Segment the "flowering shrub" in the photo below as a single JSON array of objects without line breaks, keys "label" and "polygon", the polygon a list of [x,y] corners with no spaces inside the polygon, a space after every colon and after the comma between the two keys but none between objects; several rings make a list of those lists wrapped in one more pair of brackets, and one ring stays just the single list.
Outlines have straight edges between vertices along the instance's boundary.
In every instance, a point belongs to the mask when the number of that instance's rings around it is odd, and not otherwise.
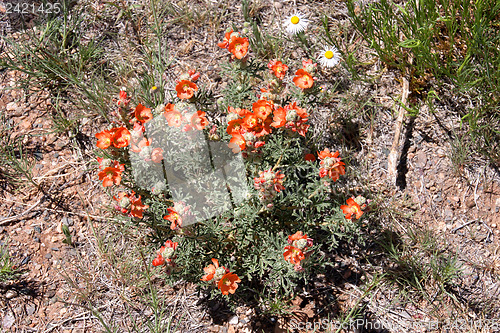
[{"label": "flowering shrub", "polygon": [[[317,64],[311,59],[304,59],[298,64],[272,58],[262,63],[252,57],[250,37],[229,28],[217,46],[229,50],[228,62],[222,67],[229,83],[216,102],[203,93],[203,85],[196,84],[201,74],[191,69],[167,87],[152,87],[147,93],[156,95],[147,102],[121,89],[119,93],[111,125],[96,134],[99,166],[98,177],[113,198],[115,212],[124,219],[150,226],[154,238],[160,242],[168,239],[151,260],[158,274],[171,281],[182,279],[195,282],[215,295],[239,294],[254,297],[244,291],[265,290],[270,295],[290,294],[298,284],[323,269],[318,263],[330,260],[332,250],[341,239],[357,234],[358,221],[363,216],[361,197],[347,199],[340,192],[347,167],[339,151],[332,152],[326,147],[318,146],[319,135],[313,132],[315,124],[309,120],[322,100],[319,87],[321,83]],[[297,13],[288,18],[287,31],[293,34],[304,32],[309,21]],[[336,66],[340,55],[334,47],[325,47],[320,63],[326,68]],[[171,91],[172,95],[158,96],[160,90]]]}]

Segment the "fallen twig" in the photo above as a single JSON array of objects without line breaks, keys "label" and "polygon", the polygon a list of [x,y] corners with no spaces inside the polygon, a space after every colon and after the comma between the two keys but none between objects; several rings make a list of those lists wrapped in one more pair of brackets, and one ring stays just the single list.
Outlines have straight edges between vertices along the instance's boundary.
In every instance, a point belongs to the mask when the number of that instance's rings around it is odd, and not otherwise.
[{"label": "fallen twig", "polygon": [[452,233],[456,232],[456,231],[465,227],[473,223],[479,221],[477,220],[473,220],[471,221],[470,221],[466,223],[451,230]]},{"label": "fallen twig", "polygon": [[401,104],[399,107],[399,113],[396,122],[395,126],[395,130],[393,142],[388,157],[388,178],[392,180],[395,185],[397,177],[397,163],[398,159],[399,143],[401,135],[401,131],[405,113],[406,109],[407,100],[409,95],[409,81],[405,75],[403,78],[403,87]]}]

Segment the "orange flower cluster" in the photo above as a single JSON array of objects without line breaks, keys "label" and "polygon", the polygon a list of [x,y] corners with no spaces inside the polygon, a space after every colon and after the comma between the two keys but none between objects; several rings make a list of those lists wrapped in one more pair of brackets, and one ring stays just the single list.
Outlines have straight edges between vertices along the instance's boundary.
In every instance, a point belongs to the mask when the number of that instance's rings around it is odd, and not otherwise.
[{"label": "orange flower cluster", "polygon": [[305,137],[307,130],[310,126],[306,124],[309,115],[308,115],[305,109],[298,107],[295,102],[294,102],[284,107],[279,107],[274,113],[273,123],[271,123],[272,126],[277,128],[284,127],[300,134]]},{"label": "orange flower cluster", "polygon": [[109,130],[105,130],[95,135],[98,140],[97,147],[102,149],[106,149],[112,146],[116,148],[123,148],[128,146],[130,141],[131,135],[128,129],[122,126],[123,127],[116,127]]},{"label": "orange flower cluster", "polygon": [[258,153],[257,149],[261,147],[265,144],[263,137],[272,132],[272,127],[277,128],[284,127],[305,136],[309,127],[306,123],[308,119],[308,115],[305,110],[297,106],[296,102],[290,104],[284,107],[278,107],[277,109],[272,101],[265,99],[261,99],[252,104],[252,111],[232,107],[228,107],[228,113],[227,118],[228,122],[227,131],[232,137],[228,146],[236,153],[243,150],[248,150],[242,155],[247,158],[248,152],[254,153]]},{"label": "orange flower cluster", "polygon": [[213,264],[211,264],[203,269],[206,275],[201,278],[202,281],[213,281],[217,286],[223,295],[234,294],[238,287],[237,283],[240,283],[241,281],[237,275],[231,272],[226,268],[224,266],[220,266],[217,259],[212,258],[211,260]]},{"label": "orange flower cluster", "polygon": [[155,266],[165,265],[168,269],[168,273],[170,273],[170,268],[175,267],[175,263],[174,261],[176,258],[175,252],[178,246],[178,242],[173,242],[170,240],[165,241],[165,245],[160,248],[157,252],[157,257],[152,261],[152,265]]},{"label": "orange flower cluster", "polygon": [[339,152],[331,153],[328,148],[318,153],[318,156],[321,161],[320,163],[321,167],[319,171],[319,174],[321,178],[328,176],[330,178],[334,181],[338,180],[340,176],[345,174],[345,163],[340,161],[342,160],[339,157]]},{"label": "orange flower cluster", "polygon": [[119,192],[118,196],[112,196],[118,203],[114,208],[122,213],[131,217],[134,217],[142,219],[143,217],[143,211],[149,207],[148,205],[143,205],[141,201],[141,196],[136,197],[134,190],[129,194],[123,192]]},{"label": "orange flower cluster", "polygon": [[340,208],[343,212],[345,214],[345,218],[348,219],[358,219],[362,216],[364,212],[362,211],[367,205],[365,204],[366,200],[363,196],[359,196],[355,198],[352,197],[348,199],[347,200],[347,205],[341,205]]},{"label": "orange flower cluster", "polygon": [[202,130],[208,125],[208,121],[206,117],[206,113],[199,110],[190,115],[187,115],[187,112],[182,112],[176,109],[176,105],[170,103],[165,106],[165,110],[163,114],[167,121],[170,127],[183,127],[181,130],[185,132],[193,130]]},{"label": "orange flower cluster", "polygon": [[270,116],[274,108],[273,102],[262,99],[252,104],[252,111],[237,108],[229,107],[228,110],[229,113],[227,117],[228,121],[227,133],[232,136],[229,146],[234,152],[247,149],[256,149],[264,145],[264,141],[261,140],[262,137],[272,132],[270,127],[272,120]]},{"label": "orange flower cluster", "polygon": [[312,60],[306,60],[304,61],[303,62],[303,68],[299,69],[295,74],[296,75],[293,79],[294,84],[298,87],[302,89],[302,90],[311,88],[312,87],[314,83],[314,79],[311,73],[313,72],[316,66],[315,62],[313,65]]},{"label": "orange flower cluster", "polygon": [[272,201],[277,194],[286,188],[282,184],[283,182],[284,174],[281,174],[280,171],[275,172],[270,169],[268,170],[259,172],[259,177],[254,178],[254,186],[256,190],[259,190],[259,197],[262,202],[267,204],[268,208],[272,207]]},{"label": "orange flower cluster", "polygon": [[241,37],[239,33],[235,32],[231,29],[232,30],[226,32],[223,41],[218,43],[218,47],[225,48],[232,53],[232,58],[243,59],[247,55],[249,46],[249,39],[246,37]]},{"label": "orange flower cluster", "polygon": [[300,266],[301,261],[305,259],[308,254],[307,251],[313,244],[313,240],[307,237],[307,235],[303,235],[301,231],[295,232],[295,234],[288,236],[288,241],[289,245],[285,247],[284,258],[287,261],[293,264],[296,271],[302,271],[303,269],[301,265]]},{"label": "orange flower cluster", "polygon": [[109,159],[97,158],[99,165],[99,170],[102,170],[98,174],[99,180],[102,181],[104,187],[109,187],[113,185],[119,185],[121,181],[121,175],[125,169],[123,164],[121,164],[117,161],[112,161]]},{"label": "orange flower cluster", "polygon": [[267,65],[268,67],[271,71],[278,79],[283,80],[288,70],[288,66],[284,64],[280,61],[275,60],[271,60]]}]

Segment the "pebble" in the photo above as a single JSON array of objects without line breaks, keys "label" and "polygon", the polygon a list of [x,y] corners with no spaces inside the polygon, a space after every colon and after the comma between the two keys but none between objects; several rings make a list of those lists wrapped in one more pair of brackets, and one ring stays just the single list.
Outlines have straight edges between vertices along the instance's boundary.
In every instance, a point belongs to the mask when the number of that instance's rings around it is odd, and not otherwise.
[{"label": "pebble", "polygon": [[32,228],[36,231],[34,232],[41,233],[41,228],[39,226],[35,226]]},{"label": "pebble", "polygon": [[500,210],[500,197],[496,199],[495,204],[495,211],[497,214]]},{"label": "pebble", "polygon": [[8,290],[5,294],[5,296],[7,299],[11,299],[15,297],[17,297],[18,293],[16,291],[12,290]]},{"label": "pebble", "polygon": [[239,321],[238,315],[237,317],[236,315],[234,316],[229,320],[229,324],[233,325],[237,325]]},{"label": "pebble", "polygon": [[74,224],[74,222],[72,218],[63,217],[61,221],[64,225],[71,226],[75,225]]},{"label": "pebble", "polygon": [[6,105],[6,110],[8,111],[12,111],[16,110],[17,106],[17,103],[15,102],[11,102]]},{"label": "pebble", "polygon": [[52,258],[52,254],[48,253],[45,255],[46,260],[47,259],[51,259]]},{"label": "pebble", "polygon": [[40,243],[40,239],[39,238],[35,236],[34,238],[34,242],[39,243]]},{"label": "pebble", "polygon": [[51,250],[54,251],[59,251],[61,250],[57,247],[52,247]]},{"label": "pebble", "polygon": [[34,305],[29,305],[29,307],[28,305],[26,309],[28,316],[34,315],[33,314],[35,313],[36,309]]}]

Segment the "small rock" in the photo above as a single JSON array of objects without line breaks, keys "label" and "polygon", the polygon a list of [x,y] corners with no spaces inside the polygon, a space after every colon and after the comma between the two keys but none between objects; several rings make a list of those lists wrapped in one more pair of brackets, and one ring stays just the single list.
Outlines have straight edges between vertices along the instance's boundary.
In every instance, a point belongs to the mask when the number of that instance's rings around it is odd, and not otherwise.
[{"label": "small rock", "polygon": [[64,225],[71,226],[75,225],[74,224],[74,222],[72,218],[63,217],[61,221]]},{"label": "small rock", "polygon": [[233,325],[237,325],[239,321],[239,320],[238,316],[234,316],[229,320],[229,324]]},{"label": "small rock", "polygon": [[33,314],[35,313],[36,309],[34,305],[29,305],[29,307],[28,305],[26,309],[28,316],[34,315]]},{"label": "small rock", "polygon": [[453,217],[453,213],[451,209],[447,208],[444,211],[444,220],[447,221],[451,221]]},{"label": "small rock", "polygon": [[497,214],[500,210],[500,197],[496,199],[495,204],[495,211]]},{"label": "small rock", "polygon": [[2,326],[7,329],[11,328],[15,322],[15,318],[13,314],[10,311],[9,313],[5,315],[2,321]]},{"label": "small rock", "polygon": [[427,157],[424,151],[418,151],[416,155],[417,160],[416,162],[416,166],[422,168],[423,168],[426,166],[427,162]]},{"label": "small rock", "polygon": [[17,103],[15,102],[11,102],[6,105],[6,110],[8,111],[12,111],[16,110],[17,106]]},{"label": "small rock", "polygon": [[40,239],[39,238],[35,236],[33,240],[35,241],[33,242],[40,243]]},{"label": "small rock", "polygon": [[469,198],[466,200],[466,204],[467,208],[473,208],[475,206],[475,202],[473,198]]},{"label": "small rock", "polygon": [[39,226],[35,226],[32,228],[36,231],[34,232],[41,233],[41,228]]},{"label": "small rock", "polygon": [[47,253],[45,256],[46,259],[51,259],[52,258],[52,254],[51,253]]},{"label": "small rock", "polygon": [[61,250],[57,247],[52,247],[51,250],[54,251],[59,251]]},{"label": "small rock", "polygon": [[11,299],[17,297],[18,293],[14,290],[9,290],[5,293],[5,297],[8,299]]},{"label": "small rock", "polygon": [[66,237],[63,235],[60,235],[56,236],[52,236],[51,239],[51,243],[56,243],[64,239]]}]

